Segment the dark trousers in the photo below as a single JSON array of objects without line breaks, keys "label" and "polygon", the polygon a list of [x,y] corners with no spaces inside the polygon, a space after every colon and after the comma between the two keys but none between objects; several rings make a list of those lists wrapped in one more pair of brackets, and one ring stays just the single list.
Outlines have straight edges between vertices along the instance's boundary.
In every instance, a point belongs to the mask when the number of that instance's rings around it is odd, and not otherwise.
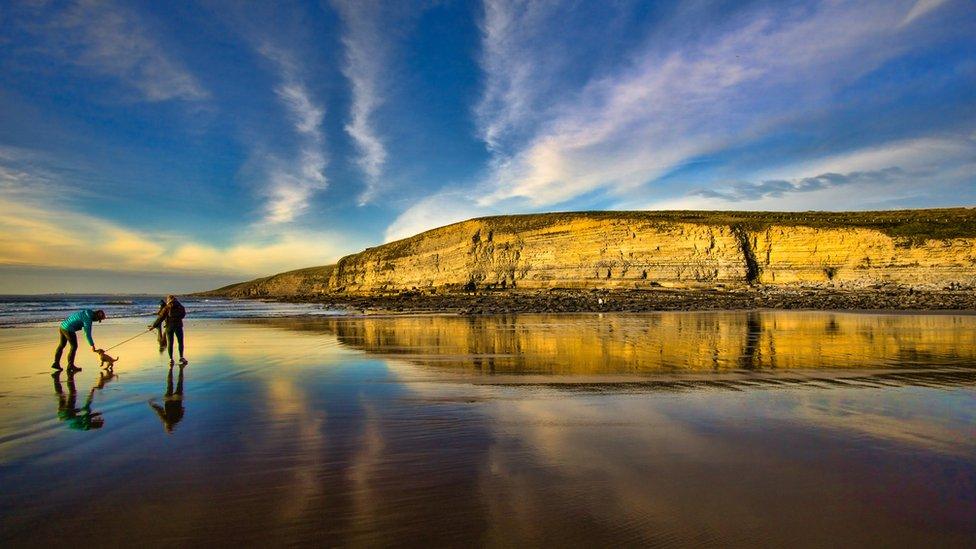
[{"label": "dark trousers", "polygon": [[177,326],[166,326],[166,334],[168,345],[167,349],[169,357],[172,361],[173,357],[174,337],[178,342],[180,358],[183,358],[184,350],[184,338],[183,325]]},{"label": "dark trousers", "polygon": [[60,363],[62,353],[66,344],[70,344],[70,347],[67,358],[69,365],[74,365],[75,357],[78,345],[76,333],[59,327],[59,343],[55,353],[54,360],[55,364]]}]

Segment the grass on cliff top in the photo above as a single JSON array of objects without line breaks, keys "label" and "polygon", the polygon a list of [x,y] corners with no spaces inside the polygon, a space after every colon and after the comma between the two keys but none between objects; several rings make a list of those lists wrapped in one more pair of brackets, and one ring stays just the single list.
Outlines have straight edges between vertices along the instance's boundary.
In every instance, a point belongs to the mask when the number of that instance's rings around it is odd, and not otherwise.
[{"label": "grass on cliff top", "polygon": [[506,226],[523,230],[530,230],[560,221],[569,221],[580,218],[595,219],[612,219],[674,223],[695,223],[707,225],[739,226],[749,230],[763,230],[774,225],[820,228],[861,228],[878,230],[894,238],[906,238],[917,240],[976,237],[976,208],[952,208],[948,209],[903,210],[851,212],[825,212],[819,211],[797,212],[739,211],[594,211],[485,217],[478,219],[491,222],[501,222]]},{"label": "grass on cliff top", "polygon": [[797,212],[738,211],[599,211],[565,212],[481,217],[449,225],[367,250],[383,250],[384,255],[400,256],[409,254],[423,236],[453,228],[471,222],[485,222],[497,230],[520,231],[537,230],[556,223],[582,219],[634,221],[669,223],[692,223],[708,225],[737,226],[750,231],[760,231],[772,226],[802,226],[814,228],[860,228],[877,230],[899,241],[901,245],[909,246],[921,244],[928,240],[938,240],[966,237],[976,237],[976,208],[948,208],[850,212],[825,212],[819,211]]}]

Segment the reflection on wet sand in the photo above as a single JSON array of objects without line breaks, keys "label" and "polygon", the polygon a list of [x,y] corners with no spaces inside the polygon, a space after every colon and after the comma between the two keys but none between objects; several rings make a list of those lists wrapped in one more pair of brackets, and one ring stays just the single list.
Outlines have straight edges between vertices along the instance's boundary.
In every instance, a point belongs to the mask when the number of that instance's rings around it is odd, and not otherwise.
[{"label": "reflection on wet sand", "polygon": [[[76,410],[74,381],[88,387],[109,420],[103,429],[78,434],[51,417],[49,373],[38,367],[30,377],[0,379],[0,424],[31,425],[1,435],[0,545],[45,545],[72,539],[83,545],[123,545],[152,533],[151,544],[386,545],[615,545],[832,546],[840,540],[849,545],[967,546],[976,534],[974,369],[971,365],[973,323],[968,317],[715,313],[709,314],[463,318],[276,319],[195,324],[195,359],[186,388],[182,370],[166,369],[151,342],[127,350],[121,380],[99,393],[105,382],[91,369],[57,388],[59,409]],[[49,340],[41,329],[31,345],[24,331],[0,332],[0,344],[21,338],[20,357],[47,356]],[[64,484],[62,472],[102,464],[111,474],[80,475]],[[719,370],[677,365],[702,363],[718,352]],[[641,360],[641,371],[624,370],[627,355]],[[185,414],[183,394],[193,394],[193,413]],[[829,357],[814,361],[813,346]]]},{"label": "reflection on wet sand", "polygon": [[178,370],[178,379],[174,390],[174,385],[173,374],[174,366],[171,365],[168,369],[166,392],[163,397],[163,404],[161,405],[154,399],[149,401],[149,405],[156,413],[163,424],[163,426],[167,433],[172,433],[176,426],[183,418],[185,410],[183,405],[184,365],[177,366]]},{"label": "reflection on wet sand", "polygon": [[67,395],[64,391],[61,381],[62,372],[58,371],[52,374],[55,392],[58,399],[58,410],[57,415],[60,421],[65,422],[71,429],[83,431],[102,428],[105,422],[101,412],[92,411],[95,391],[103,389],[106,384],[117,377],[110,368],[99,372],[98,382],[90,390],[84,403],[81,408],[77,408],[77,391],[75,381],[75,372],[69,370],[66,375]]},{"label": "reflection on wet sand", "polygon": [[[383,533],[412,533],[416,525],[436,526],[445,537],[466,534],[490,545],[516,541],[532,545],[612,544],[653,545],[830,545],[839,538],[855,544],[959,542],[972,532],[973,510],[966,507],[976,449],[966,430],[972,414],[960,407],[976,382],[976,371],[967,363],[973,352],[970,317],[903,317],[800,314],[726,313],[601,317],[408,317],[336,319],[273,319],[254,323],[288,332],[318,333],[366,353],[366,359],[384,358],[404,381],[418,369],[432,374],[401,386],[408,390],[393,401],[358,393],[353,425],[346,417],[323,425],[326,440],[353,439],[347,428],[360,434],[346,476],[355,479],[352,515],[365,524],[386,523]],[[494,374],[531,374],[498,386],[492,381],[502,375],[477,375],[442,387],[443,373],[456,369]],[[589,374],[627,374],[627,358],[643,361],[638,380],[577,382]],[[674,364],[701,364],[717,354],[721,373]],[[443,476],[445,470],[460,477],[455,485],[431,484],[430,475]],[[327,407],[310,388],[303,393],[306,405]],[[385,541],[360,530],[346,541]],[[449,527],[434,518],[446,507],[455,519]],[[420,514],[412,501],[423,501],[429,512]],[[411,520],[393,520],[410,512]]]},{"label": "reflection on wet sand", "polygon": [[[827,375],[801,375],[797,373],[714,378],[707,379],[676,375],[667,375],[665,379],[633,381],[583,381],[570,383],[548,380],[532,381],[523,384],[579,392],[602,392],[609,393],[632,392],[678,392],[702,390],[746,390],[795,388],[812,389],[903,387],[911,386],[937,388],[948,388],[976,385],[976,370],[968,367],[936,370],[877,371],[856,375],[851,375],[841,371],[832,371]],[[517,385],[518,382],[507,381],[506,385]]]},{"label": "reflection on wet sand", "polygon": [[[419,364],[492,374],[615,375],[671,372],[676,373],[829,369],[904,369],[940,366],[971,366],[976,360],[976,316],[875,315],[807,312],[751,312],[663,313],[639,315],[536,315],[472,317],[443,316],[334,318],[328,319],[266,319],[260,323],[290,329],[334,334],[343,345],[377,355],[406,359]],[[955,374],[928,376],[933,383],[953,382]],[[876,383],[898,383],[905,376],[889,375]],[[970,377],[963,371],[958,379],[966,383]]]}]

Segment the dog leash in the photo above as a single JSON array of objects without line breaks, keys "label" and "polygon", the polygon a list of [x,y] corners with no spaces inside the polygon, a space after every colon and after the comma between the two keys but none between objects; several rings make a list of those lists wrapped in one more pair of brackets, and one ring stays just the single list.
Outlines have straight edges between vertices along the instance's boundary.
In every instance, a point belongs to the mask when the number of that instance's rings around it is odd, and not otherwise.
[{"label": "dog leash", "polygon": [[137,338],[153,330],[146,330],[138,334],[115,345],[104,350],[106,353],[110,350],[120,346]]}]

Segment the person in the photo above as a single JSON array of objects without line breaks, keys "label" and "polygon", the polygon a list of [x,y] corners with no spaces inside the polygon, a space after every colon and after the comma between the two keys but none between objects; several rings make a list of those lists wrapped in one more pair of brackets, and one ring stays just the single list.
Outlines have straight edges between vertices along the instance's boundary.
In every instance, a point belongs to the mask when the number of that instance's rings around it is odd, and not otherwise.
[{"label": "person", "polygon": [[155,329],[165,322],[165,329],[168,346],[169,364],[173,366],[174,362],[173,356],[174,338],[178,343],[181,366],[187,364],[187,360],[184,357],[184,341],[183,322],[186,312],[184,307],[172,294],[166,297],[166,305],[160,312],[155,322],[149,326],[150,330]]},{"label": "person", "polygon": [[97,310],[83,309],[67,317],[59,326],[59,343],[55,353],[54,361],[51,367],[56,370],[61,370],[60,359],[66,344],[70,344],[67,360],[69,371],[81,371],[75,364],[75,357],[78,345],[76,331],[83,329],[88,343],[91,348],[92,352],[97,352],[92,335],[92,323],[104,320],[106,316],[103,310]]},{"label": "person", "polygon": [[[166,337],[164,334],[161,326],[157,325],[156,329],[157,333],[157,340],[159,347],[159,353],[163,352],[166,348],[167,344]],[[156,315],[159,316],[163,311],[166,306],[166,301],[162,299],[159,302],[159,306]]]}]

